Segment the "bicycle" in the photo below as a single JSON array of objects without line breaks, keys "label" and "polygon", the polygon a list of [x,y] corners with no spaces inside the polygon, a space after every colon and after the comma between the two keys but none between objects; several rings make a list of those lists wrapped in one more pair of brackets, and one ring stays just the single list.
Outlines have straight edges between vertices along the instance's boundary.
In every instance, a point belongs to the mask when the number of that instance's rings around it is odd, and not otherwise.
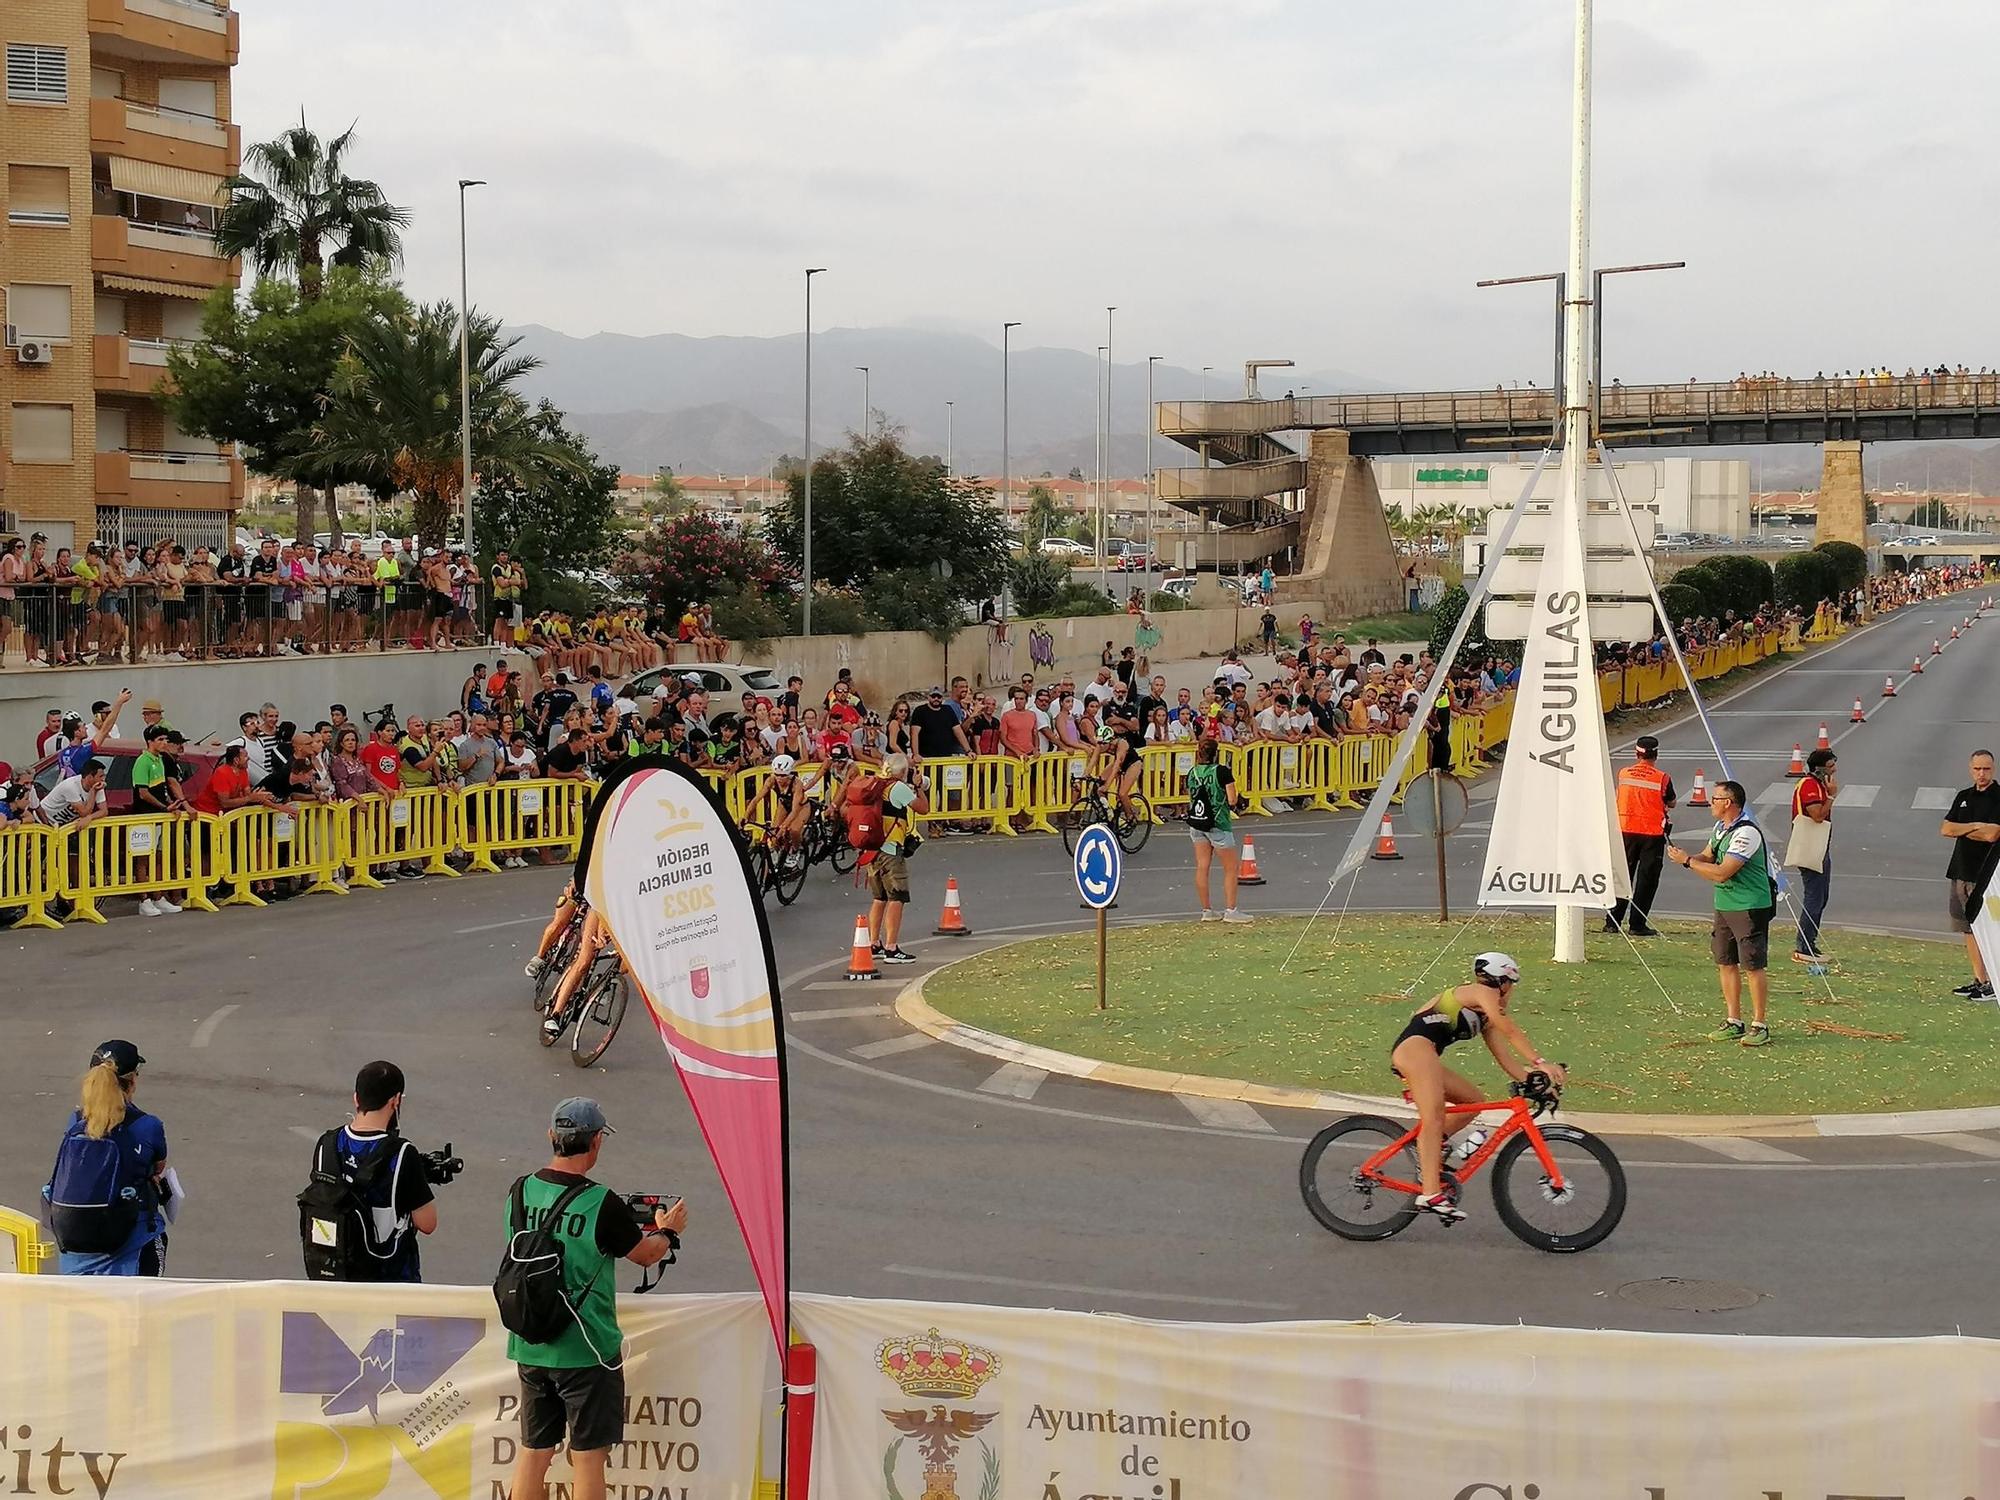
[{"label": "bicycle", "polygon": [[[1509,1117],[1462,1162],[1447,1161],[1446,1184],[1455,1197],[1459,1186],[1491,1162],[1493,1199],[1502,1223],[1527,1245],[1551,1253],[1572,1253],[1596,1246],[1614,1231],[1624,1212],[1628,1192],[1622,1167],[1608,1145],[1589,1133],[1565,1124],[1540,1125],[1540,1116],[1557,1108],[1561,1091],[1546,1074],[1536,1071],[1511,1087],[1509,1100],[1447,1106],[1447,1119],[1505,1108]],[[1322,1227],[1356,1242],[1388,1239],[1408,1226],[1420,1214],[1412,1200],[1421,1192],[1416,1144],[1419,1128],[1374,1115],[1352,1115],[1326,1126],[1309,1143],[1299,1166],[1299,1185],[1307,1208]],[[1334,1146],[1362,1155],[1356,1166],[1326,1160]]]},{"label": "bicycle", "polygon": [[584,906],[580,902],[574,907],[569,921],[534,982],[532,1003],[537,1013],[545,1016],[549,1013],[557,987],[576,955],[582,936],[586,913]]},{"label": "bicycle", "polygon": [[836,874],[845,874],[853,869],[858,853],[848,841],[844,823],[832,815],[823,804],[813,803],[801,841],[807,852],[807,865],[828,862]]},{"label": "bicycle", "polygon": [[[590,966],[561,1018],[562,1026],[554,1035],[543,1029],[539,1038],[545,1047],[556,1045],[565,1030],[570,1033],[572,1061],[577,1067],[591,1067],[603,1056],[621,1025],[629,1002],[630,981],[615,943],[607,942],[593,957]],[[555,989],[574,958],[581,929],[580,921],[564,937],[558,951],[564,953],[560,969],[553,958],[545,975],[553,973],[557,980],[548,987],[546,999],[538,998],[537,1009],[544,1015],[552,1014]],[[537,992],[540,997],[543,987],[538,979]]]},{"label": "bicycle", "polygon": [[1154,821],[1152,809],[1143,796],[1134,791],[1127,799],[1107,798],[1105,785],[1100,777],[1083,780],[1072,806],[1061,817],[1062,833],[1066,850],[1073,855],[1078,837],[1084,828],[1097,824],[1109,825],[1121,849],[1128,854],[1137,854],[1149,840]]},{"label": "bicycle", "polygon": [[803,890],[810,862],[808,845],[803,831],[799,842],[783,851],[774,850],[767,826],[753,823],[745,826],[744,833],[749,842],[751,873],[759,894],[767,890],[775,893],[781,905],[788,906],[797,900]]}]

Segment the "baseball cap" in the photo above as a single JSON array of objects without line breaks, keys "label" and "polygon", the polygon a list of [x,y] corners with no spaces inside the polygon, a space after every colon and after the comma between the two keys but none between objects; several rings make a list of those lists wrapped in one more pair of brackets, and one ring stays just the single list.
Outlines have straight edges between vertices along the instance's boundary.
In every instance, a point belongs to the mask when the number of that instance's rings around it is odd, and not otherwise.
[{"label": "baseball cap", "polygon": [[559,1103],[552,1113],[551,1130],[559,1133],[594,1132],[616,1133],[607,1122],[598,1101],[585,1097],[571,1097]]},{"label": "baseball cap", "polygon": [[933,685],[928,691],[928,696],[944,696],[944,689],[940,686]]},{"label": "baseball cap", "polygon": [[144,1065],[146,1061],[132,1042],[126,1040],[114,1039],[103,1042],[92,1052],[88,1066],[94,1067],[105,1062],[113,1063],[120,1078],[128,1076]]},{"label": "baseball cap", "polygon": [[682,675],[683,684],[700,688],[703,684],[703,679],[699,674],[690,672]]}]

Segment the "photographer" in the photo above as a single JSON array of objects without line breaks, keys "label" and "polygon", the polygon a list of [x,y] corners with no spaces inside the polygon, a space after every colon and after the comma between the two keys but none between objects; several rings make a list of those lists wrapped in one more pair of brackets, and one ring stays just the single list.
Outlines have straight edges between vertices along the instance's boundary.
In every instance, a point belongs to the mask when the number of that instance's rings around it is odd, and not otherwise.
[{"label": "photographer", "polygon": [[397,1133],[406,1080],[400,1068],[387,1061],[372,1061],[360,1069],[354,1082],[352,1122],[322,1135],[313,1149],[311,1182],[299,1197],[306,1272],[310,1279],[358,1282],[420,1282],[419,1236],[436,1233],[439,1218],[432,1187],[448,1182],[462,1165],[445,1150],[427,1157]]},{"label": "photographer", "polygon": [[[847,794],[850,810],[858,803],[865,817],[857,820],[850,811],[850,829],[861,828],[858,846],[875,850],[866,863],[866,883],[871,899],[868,923],[873,956],[884,963],[915,963],[915,957],[900,949],[899,936],[910,892],[907,860],[919,846],[913,815],[928,812],[928,780],[913,768],[907,756],[896,752],[887,757],[877,778],[855,778]],[[872,811],[875,836],[870,839],[866,814]]]},{"label": "photographer", "polygon": [[557,1450],[567,1442],[576,1500],[602,1500],[608,1450],[624,1441],[623,1339],[616,1312],[614,1261],[622,1258],[643,1269],[668,1258],[687,1219],[685,1204],[652,1208],[649,1227],[642,1228],[626,1202],[589,1178],[610,1128],[596,1100],[571,1097],[555,1107],[549,1134],[553,1157],[546,1167],[515,1182],[509,1200],[510,1255],[517,1235],[530,1242],[554,1211],[553,1238],[561,1257],[561,1294],[569,1315],[552,1341],[536,1343],[510,1332],[507,1356],[518,1365],[521,1390],[520,1449],[510,1491],[515,1500],[548,1500],[547,1473]]}]

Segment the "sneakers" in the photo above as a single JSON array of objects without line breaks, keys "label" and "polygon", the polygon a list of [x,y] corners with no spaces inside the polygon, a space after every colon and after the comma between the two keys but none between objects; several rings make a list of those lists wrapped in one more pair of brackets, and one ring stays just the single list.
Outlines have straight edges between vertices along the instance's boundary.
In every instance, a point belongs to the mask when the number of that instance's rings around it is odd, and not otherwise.
[{"label": "sneakers", "polygon": [[561,1037],[565,1029],[565,1017],[558,1015],[550,1015],[542,1024],[542,1034],[545,1045],[551,1045]]},{"label": "sneakers", "polygon": [[916,962],[916,956],[898,948],[885,949],[880,956],[882,962],[888,964],[907,964]]},{"label": "sneakers", "polygon": [[529,959],[524,966],[524,972],[526,977],[532,980],[540,977],[546,969],[546,960],[538,955]]},{"label": "sneakers", "polygon": [[879,960],[885,955],[885,949],[881,943],[876,942],[871,944],[870,951],[873,958]]},{"label": "sneakers", "polygon": [[139,908],[141,914],[148,917],[159,917],[163,912],[158,902],[150,898],[141,901]]},{"label": "sneakers", "polygon": [[1970,999],[1990,998],[1993,994],[1992,986],[1987,983],[1974,979],[1965,984],[1954,988],[1951,992],[1954,996]]},{"label": "sneakers", "polygon": [[1753,1023],[1741,1039],[1741,1045],[1748,1047],[1756,1047],[1768,1045],[1771,1039],[1768,1026],[1760,1023]]},{"label": "sneakers", "polygon": [[152,904],[156,906],[160,914],[180,914],[183,908],[164,895],[153,898]]},{"label": "sneakers", "polygon": [[1619,923],[1607,916],[1602,923],[1601,930],[1604,934],[1617,934],[1622,930]]},{"label": "sneakers", "polygon": [[1651,938],[1659,935],[1659,928],[1647,925],[1634,925],[1628,929],[1630,936],[1636,938]]},{"label": "sneakers", "polygon": [[1419,1195],[1412,1200],[1412,1206],[1419,1211],[1433,1215],[1449,1225],[1463,1221],[1467,1216],[1457,1205],[1452,1194],[1447,1189],[1433,1195]]},{"label": "sneakers", "polygon": [[1227,924],[1244,925],[1250,924],[1253,920],[1251,916],[1232,908],[1223,912],[1222,921]]},{"label": "sneakers", "polygon": [[1213,922],[1221,920],[1221,914],[1211,909],[1202,909],[1199,916],[1199,921],[1204,923]]},{"label": "sneakers", "polygon": [[1741,1041],[1745,1035],[1745,1025],[1739,1020],[1727,1020],[1707,1035],[1707,1039],[1714,1041]]}]

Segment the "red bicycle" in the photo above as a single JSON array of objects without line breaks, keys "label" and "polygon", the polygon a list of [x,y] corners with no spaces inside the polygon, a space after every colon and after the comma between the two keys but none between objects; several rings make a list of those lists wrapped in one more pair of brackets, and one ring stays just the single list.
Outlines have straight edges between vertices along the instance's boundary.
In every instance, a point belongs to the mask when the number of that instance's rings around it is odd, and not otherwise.
[{"label": "red bicycle", "polygon": [[[1447,1106],[1447,1130],[1453,1119],[1504,1108],[1507,1118],[1463,1160],[1448,1142],[1445,1183],[1455,1197],[1459,1187],[1491,1162],[1493,1199],[1503,1224],[1526,1244],[1551,1253],[1571,1253],[1596,1246],[1615,1229],[1624,1211],[1628,1191],[1622,1167],[1608,1145],[1590,1133],[1564,1124],[1539,1124],[1540,1116],[1558,1107],[1560,1088],[1538,1070],[1512,1086],[1509,1100]],[[1308,1209],[1322,1226],[1351,1241],[1385,1240],[1407,1227],[1420,1214],[1413,1201],[1420,1192],[1416,1126],[1373,1115],[1353,1115],[1328,1125],[1310,1141],[1299,1167],[1300,1188]]]}]

